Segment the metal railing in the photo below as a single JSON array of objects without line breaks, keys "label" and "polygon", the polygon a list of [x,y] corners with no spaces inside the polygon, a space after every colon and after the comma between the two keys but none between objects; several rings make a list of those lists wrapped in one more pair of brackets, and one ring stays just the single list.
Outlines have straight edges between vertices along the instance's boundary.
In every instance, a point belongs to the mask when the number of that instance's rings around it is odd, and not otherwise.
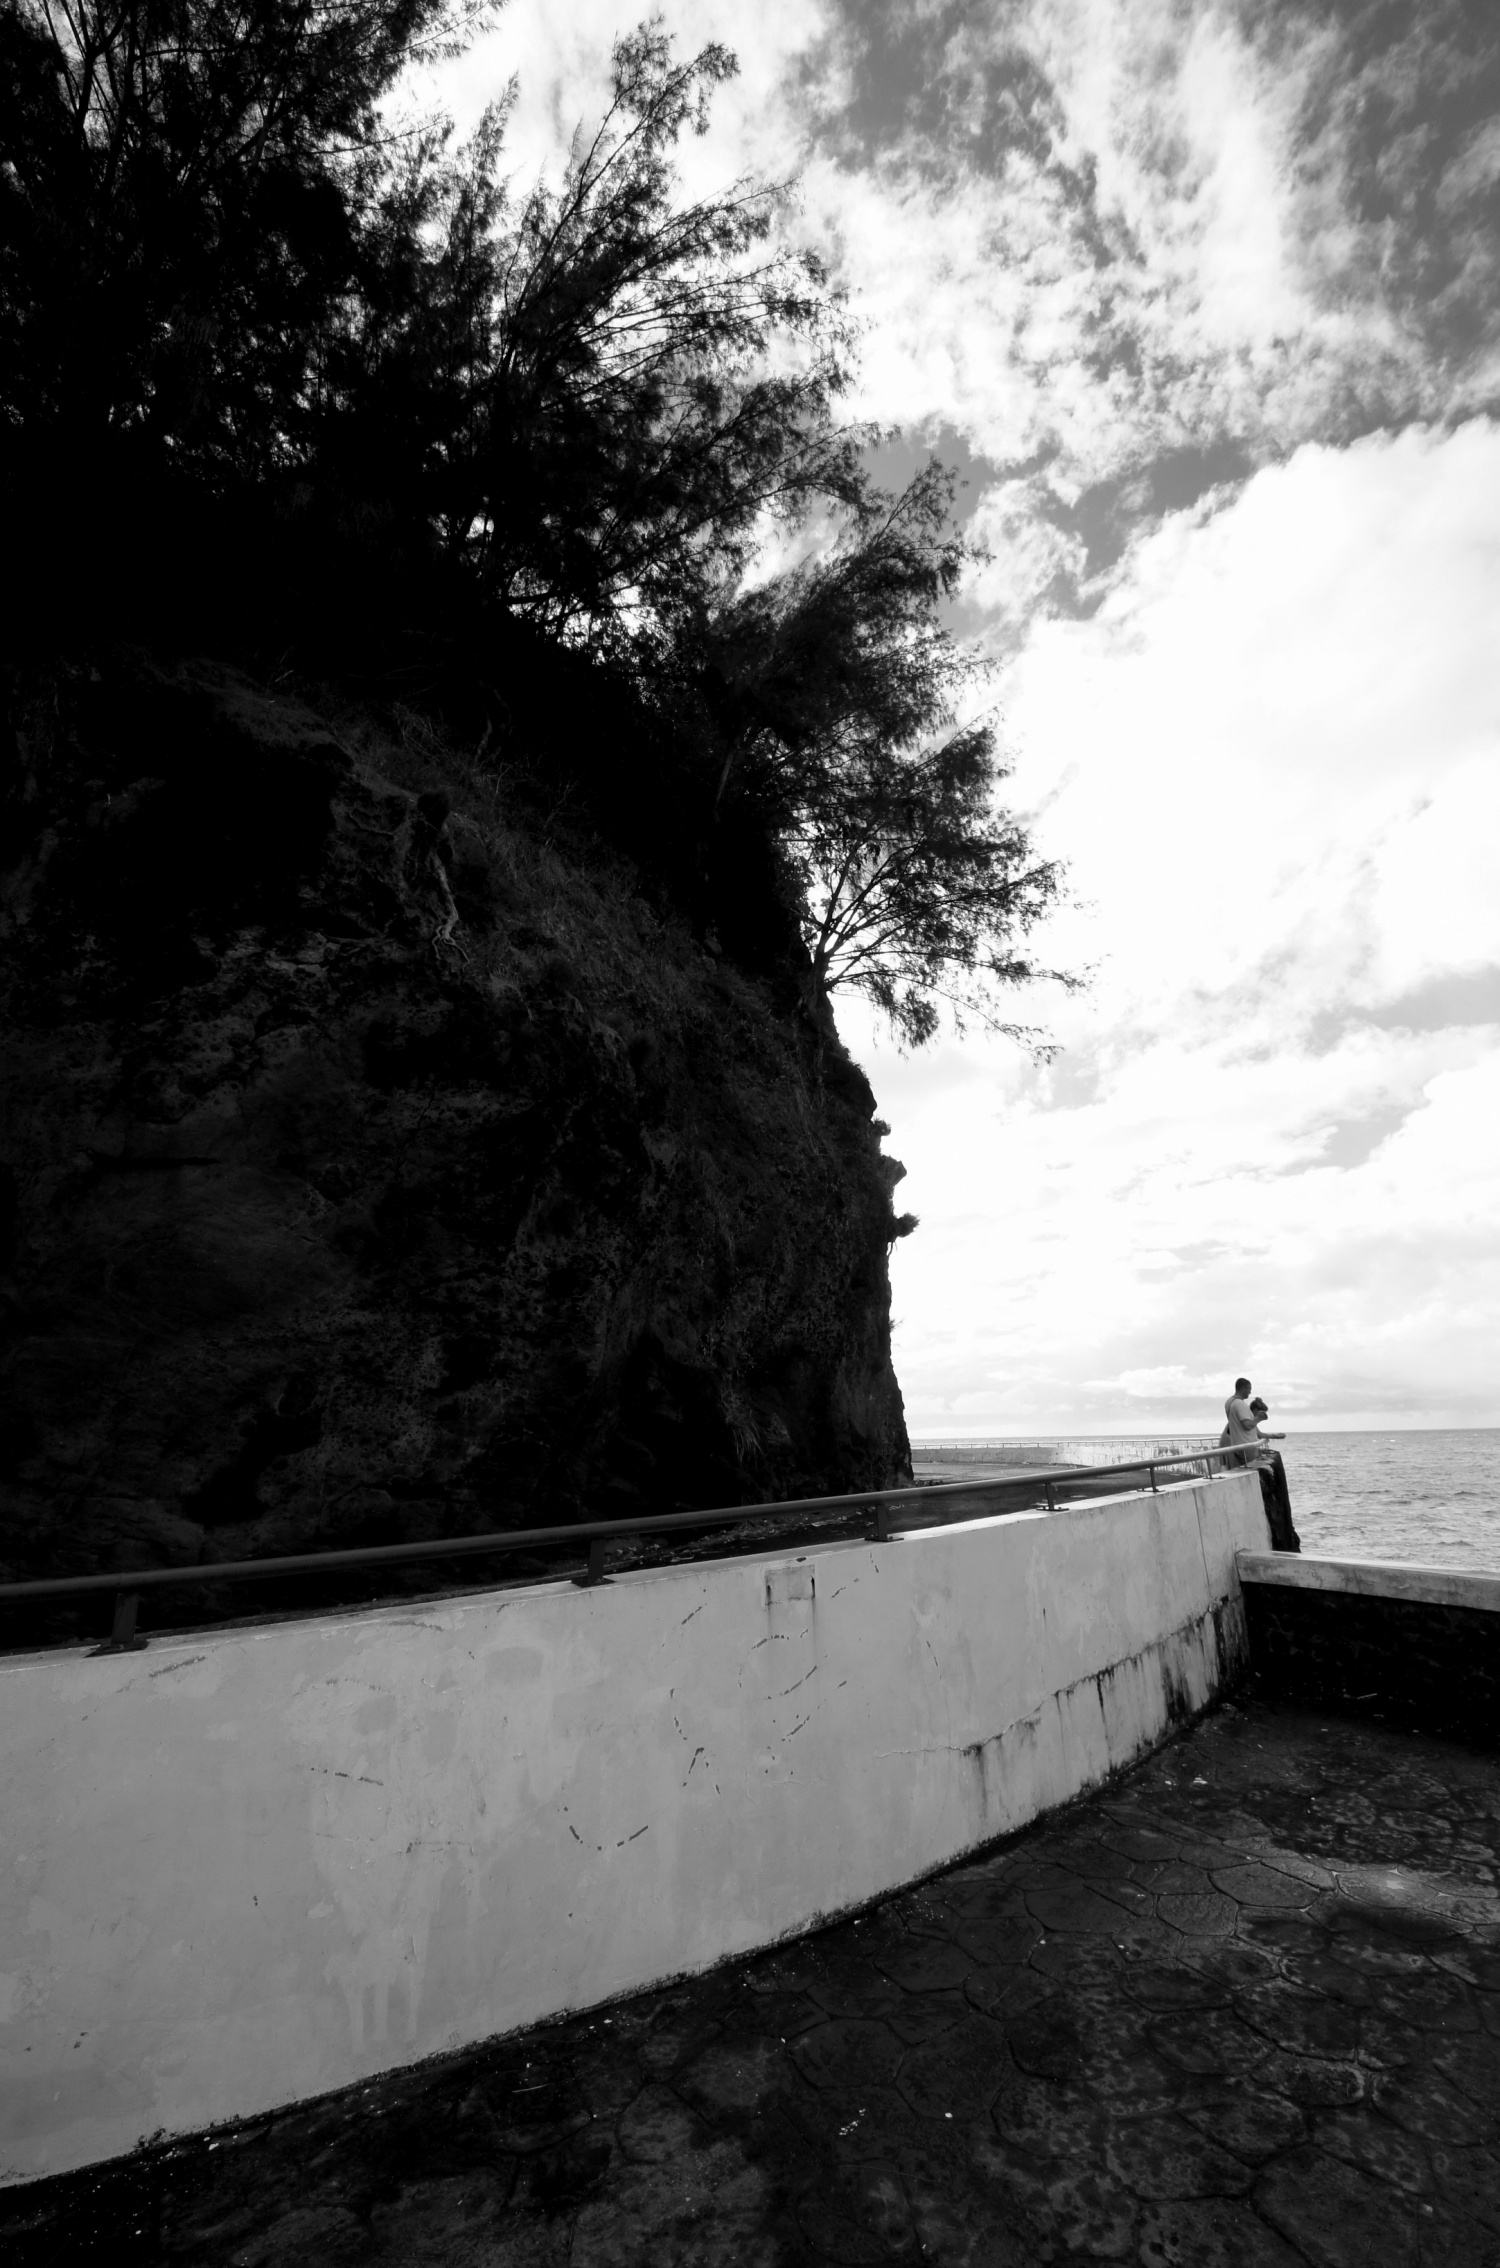
[{"label": "metal railing", "polygon": [[[952,1524],[941,1519],[893,1520],[891,1507],[905,1505],[914,1513],[928,1516],[939,1502],[961,1497],[966,1503],[1024,1492],[1041,1499],[1049,1512],[1057,1511],[1059,1491],[1081,1484],[1146,1471],[1152,1492],[1158,1490],[1158,1471],[1186,1465],[1202,1468],[1247,1457],[1244,1445],[1146,1457],[1127,1464],[1059,1468],[1055,1477],[1024,1476],[822,1496],[622,1519],[589,1521],[380,1546],[357,1547],[239,1561],[203,1562],[183,1567],[136,1569],[0,1583],[0,1603],[115,1594],[112,1635],[93,1652],[101,1654],[135,1650],[148,1644],[136,1629],[142,1594],[148,1590],[400,1565],[422,1560],[446,1560],[588,1543],[587,1569],[571,1579],[582,1588],[608,1581],[607,1558],[611,1541],[829,1512],[871,1512],[870,1540],[887,1541],[899,1530]],[[1012,1513],[1032,1509],[1035,1505],[1011,1503]]]}]

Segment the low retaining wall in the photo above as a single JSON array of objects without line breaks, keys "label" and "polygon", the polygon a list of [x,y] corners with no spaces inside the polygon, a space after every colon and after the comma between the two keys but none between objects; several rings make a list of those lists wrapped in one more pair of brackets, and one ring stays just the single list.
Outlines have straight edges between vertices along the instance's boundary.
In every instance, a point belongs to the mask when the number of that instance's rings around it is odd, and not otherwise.
[{"label": "low retaining wall", "polygon": [[1126,1766],[1241,1671],[1246,1653],[1235,1552],[1267,1541],[1257,1477],[1236,1474],[1163,1492],[866,1543],[633,1572],[592,1591],[555,1584],[153,1641],[145,1652],[98,1658],[48,1652],[0,1664],[0,2165],[19,2181],[124,2152],[148,2134],[199,2129],[620,1995],[803,1930],[934,1869]]},{"label": "low retaining wall", "polygon": [[1031,1441],[966,1439],[914,1440],[910,1443],[915,1471],[939,1469],[961,1475],[971,1467],[999,1473],[1013,1467],[1029,1472],[1053,1466],[1087,1466],[1134,1463],[1151,1456],[1173,1457],[1197,1454],[1218,1446],[1219,1436],[1215,1434],[1169,1436],[1159,1435],[1086,1437],[1050,1437]]},{"label": "low retaining wall", "polygon": [[1406,1729],[1438,1733],[1483,1746],[1500,1747],[1500,1575],[1477,1570],[1246,1552],[1239,1559],[1257,1690],[1268,1698],[1299,1706],[1367,1716]]}]

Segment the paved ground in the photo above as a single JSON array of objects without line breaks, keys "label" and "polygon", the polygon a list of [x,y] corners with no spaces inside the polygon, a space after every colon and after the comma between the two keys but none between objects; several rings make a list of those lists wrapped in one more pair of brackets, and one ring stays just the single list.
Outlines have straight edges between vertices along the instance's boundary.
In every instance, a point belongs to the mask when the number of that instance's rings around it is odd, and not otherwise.
[{"label": "paved ground", "polygon": [[1500,1762],[1456,1747],[1336,1721],[1227,1710],[1099,1798],[856,1921],[696,1983],[255,2125],[0,2200],[0,2255],[15,2265],[99,2259],[288,2268],[399,2262],[430,2268],[778,2268],[892,2262],[995,2268],[1098,2259],[1187,2268],[1500,2268]]}]

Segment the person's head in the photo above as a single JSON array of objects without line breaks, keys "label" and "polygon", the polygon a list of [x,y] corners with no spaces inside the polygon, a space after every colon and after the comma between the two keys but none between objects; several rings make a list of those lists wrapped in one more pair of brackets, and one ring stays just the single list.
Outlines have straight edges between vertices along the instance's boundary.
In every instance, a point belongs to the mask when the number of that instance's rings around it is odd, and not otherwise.
[{"label": "person's head", "polygon": [[1251,1379],[1244,1377],[1240,1377],[1235,1380],[1234,1390],[1236,1397],[1242,1397],[1248,1395],[1251,1390]]},{"label": "person's head", "polygon": [[1268,1416],[1268,1405],[1262,1397],[1255,1397],[1250,1404],[1252,1413],[1258,1418]]}]

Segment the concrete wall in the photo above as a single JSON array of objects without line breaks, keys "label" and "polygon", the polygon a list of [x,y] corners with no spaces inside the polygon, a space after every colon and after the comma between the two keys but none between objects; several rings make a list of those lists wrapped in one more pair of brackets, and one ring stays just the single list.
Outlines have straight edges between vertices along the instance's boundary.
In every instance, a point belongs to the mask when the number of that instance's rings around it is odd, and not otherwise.
[{"label": "concrete wall", "polygon": [[1500,1574],[1486,1570],[1244,1552],[1239,1561],[1257,1690],[1267,1698],[1294,1706],[1366,1717],[1404,1729],[1436,1733],[1474,1745],[1500,1749]]},{"label": "concrete wall", "polygon": [[559,1584],[154,1641],[145,1652],[96,1659],[52,1652],[0,1664],[0,2167],[11,2182],[121,2153],[143,2138],[247,2114],[715,1963],[875,1897],[1058,1804],[1143,1752],[1241,1666],[1245,1642],[1234,1555],[1267,1542],[1258,1479],[1242,1472],[1216,1481],[891,1540],[637,1572],[590,1592]]},{"label": "concrete wall", "polygon": [[[1183,1456],[1218,1446],[1218,1433],[1171,1435],[1158,1434],[1131,1436],[1052,1437],[1033,1440],[915,1439],[910,1442],[915,1471],[951,1471],[958,1477],[971,1468],[1001,1472],[1013,1467],[1029,1472],[1057,1465],[1092,1466],[1138,1462],[1143,1455]],[[1186,1480],[1188,1473],[1165,1477]]]},{"label": "concrete wall", "polygon": [[1362,1559],[1352,1559],[1246,1550],[1239,1555],[1239,1571],[1242,1583],[1302,1591],[1315,1591],[1469,1609],[1500,1614],[1500,1572],[1484,1569]]}]

